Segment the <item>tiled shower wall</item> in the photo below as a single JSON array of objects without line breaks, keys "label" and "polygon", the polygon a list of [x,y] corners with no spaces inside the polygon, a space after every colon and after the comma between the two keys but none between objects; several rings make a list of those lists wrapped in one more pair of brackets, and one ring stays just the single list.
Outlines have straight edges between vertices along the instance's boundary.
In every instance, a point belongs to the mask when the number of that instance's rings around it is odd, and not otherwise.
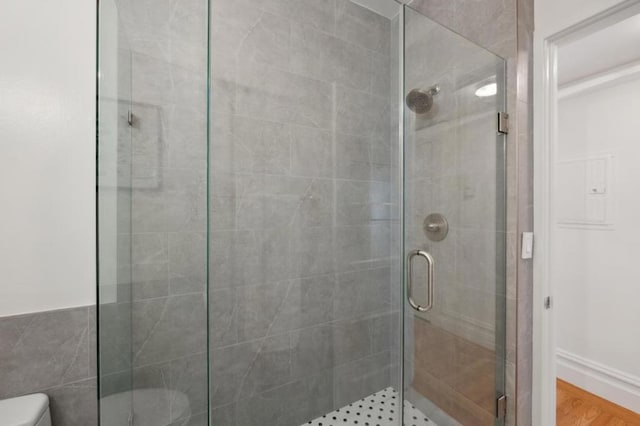
[{"label": "tiled shower wall", "polygon": [[393,318],[392,300],[391,263],[391,227],[398,223],[391,206],[390,21],[347,0],[242,0],[236,1],[216,0],[212,1],[211,196],[211,399],[214,425],[298,425],[393,384],[391,333]]}]

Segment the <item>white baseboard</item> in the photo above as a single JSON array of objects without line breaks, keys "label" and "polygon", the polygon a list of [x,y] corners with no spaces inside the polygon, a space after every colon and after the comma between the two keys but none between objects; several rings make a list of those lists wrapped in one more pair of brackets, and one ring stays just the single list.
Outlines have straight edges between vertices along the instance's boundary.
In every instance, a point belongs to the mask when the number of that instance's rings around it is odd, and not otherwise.
[{"label": "white baseboard", "polygon": [[559,378],[598,396],[633,411],[640,413],[640,378],[628,374],[558,348],[556,353],[557,365],[557,374]]}]

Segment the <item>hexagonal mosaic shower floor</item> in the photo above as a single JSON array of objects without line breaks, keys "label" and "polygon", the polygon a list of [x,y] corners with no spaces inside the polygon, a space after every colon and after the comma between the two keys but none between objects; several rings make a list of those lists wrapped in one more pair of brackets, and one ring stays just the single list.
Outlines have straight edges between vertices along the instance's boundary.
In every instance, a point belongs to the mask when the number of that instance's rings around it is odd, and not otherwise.
[{"label": "hexagonal mosaic shower floor", "polygon": [[[398,426],[399,402],[399,395],[393,388],[389,387],[367,397],[308,422],[301,426]],[[404,400],[405,426],[437,426],[434,422],[430,421],[423,413],[407,401]]]}]

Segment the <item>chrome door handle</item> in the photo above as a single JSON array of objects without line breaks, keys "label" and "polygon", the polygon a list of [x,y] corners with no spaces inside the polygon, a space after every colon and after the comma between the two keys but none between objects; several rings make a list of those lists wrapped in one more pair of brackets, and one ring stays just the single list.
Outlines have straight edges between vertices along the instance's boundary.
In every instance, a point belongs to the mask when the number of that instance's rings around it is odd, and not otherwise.
[{"label": "chrome door handle", "polygon": [[[434,259],[428,252],[421,250],[413,250],[408,254],[407,267],[407,295],[409,303],[414,310],[421,312],[426,312],[433,308],[434,292]],[[418,304],[414,301],[412,295],[413,285],[412,262],[417,255],[425,258],[427,263],[427,275],[426,279],[427,293],[427,302],[425,306]]]}]

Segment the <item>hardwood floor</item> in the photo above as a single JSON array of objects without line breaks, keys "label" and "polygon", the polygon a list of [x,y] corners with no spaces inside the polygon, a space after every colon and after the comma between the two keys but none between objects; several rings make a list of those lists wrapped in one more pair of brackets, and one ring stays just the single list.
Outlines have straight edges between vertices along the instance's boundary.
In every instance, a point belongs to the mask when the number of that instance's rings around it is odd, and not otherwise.
[{"label": "hardwood floor", "polygon": [[640,426],[640,415],[583,390],[559,379],[557,381],[557,406],[556,410],[557,420],[557,426]]}]

